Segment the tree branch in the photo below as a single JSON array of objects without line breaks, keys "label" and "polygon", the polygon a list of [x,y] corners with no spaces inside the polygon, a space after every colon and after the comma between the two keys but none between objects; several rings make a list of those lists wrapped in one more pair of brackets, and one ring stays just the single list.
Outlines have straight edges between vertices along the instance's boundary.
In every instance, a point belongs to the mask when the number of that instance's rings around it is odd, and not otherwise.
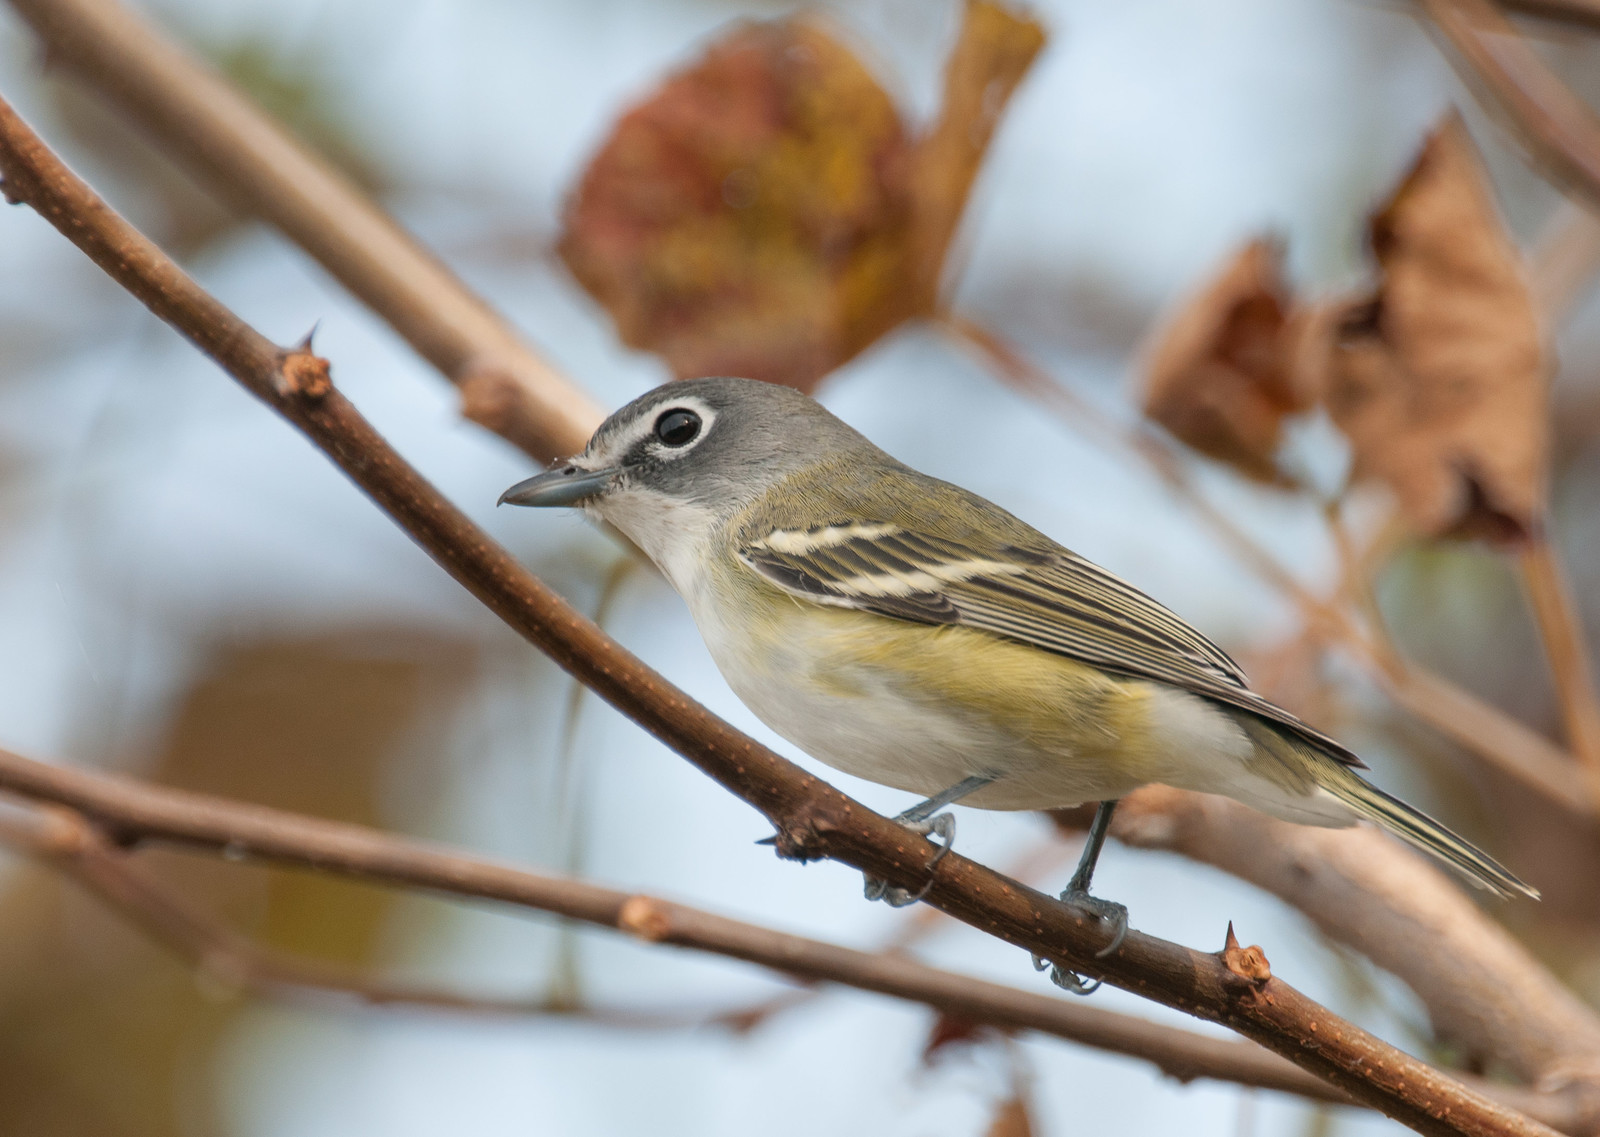
[{"label": "tree branch", "polygon": [[779,830],[779,853],[796,859],[830,857],[913,891],[927,886],[926,903],[1054,963],[1233,1028],[1422,1133],[1549,1133],[1547,1128],[1502,1106],[1337,1017],[1276,977],[1232,970],[1221,954],[1202,953],[1134,931],[1107,957],[1100,924],[1081,910],[1044,896],[952,852],[928,868],[932,845],[817,779],[703,709],[586,620],[489,538],[400,458],[331,384],[327,362],[301,350],[283,352],[210,296],[72,175],[4,103],[0,103],[0,169],[7,198],[31,205],[115,279],[315,442],[444,569],[530,642],[730,791],[765,814]]},{"label": "tree branch", "polygon": [[[691,1022],[691,1016],[471,998],[363,979],[340,968],[277,956],[214,924],[131,867],[125,847],[153,841],[320,870],[382,883],[511,904],[622,931],[648,942],[665,943],[758,964],[804,982],[832,982],[926,1005],[942,1013],[1013,1031],[1030,1031],[1141,1059],[1180,1081],[1209,1078],[1341,1104],[1354,1104],[1347,1095],[1252,1043],[1225,1041],[1068,1001],[941,971],[895,954],[863,952],[758,927],[671,902],[493,864],[455,852],[359,827],[38,763],[0,750],[0,785],[59,808],[0,813],[0,839],[66,871],[163,942],[223,981],[275,997],[304,995],[305,990],[342,995],[373,1005],[405,1005],[476,1014],[581,1014],[612,1025],[665,1030]],[[1570,1134],[1591,1132],[1592,1101],[1571,1089],[1540,1092],[1475,1081],[1480,1091]],[[735,1010],[712,1019],[740,1026],[744,1015]]]},{"label": "tree branch", "polygon": [[230,84],[128,8],[112,0],[13,0],[12,5],[46,43],[51,62],[71,71],[223,199],[283,231],[462,390],[463,413],[545,463],[580,451],[604,414],[589,396],[540,357],[498,313],[345,177],[296,141]]},{"label": "tree branch", "polygon": [[1495,1061],[1541,1088],[1567,1087],[1589,1099],[1590,1129],[1600,1127],[1600,1019],[1430,863],[1373,829],[1331,830],[1297,826],[1273,819],[1223,798],[1149,786],[1128,797],[1118,812],[1112,835],[1132,846],[1173,851],[1215,866],[1276,895],[1308,915],[1328,936],[1354,947],[1407,984],[1425,1004],[1439,1036],[1461,1043],[1472,1056]]},{"label": "tree branch", "polygon": [[278,952],[261,946],[218,921],[133,865],[131,853],[112,844],[82,814],[60,807],[0,810],[0,844],[28,855],[58,869],[200,972],[229,990],[287,1002],[338,1002],[385,1008],[410,1008],[466,1015],[500,1017],[558,1016],[635,1029],[672,1030],[714,1021],[722,1015],[716,1012],[637,1011],[629,1008],[595,1008],[550,1000],[484,997],[375,978],[359,970]]},{"label": "tree branch", "polygon": [[[1216,1039],[1090,1006],[935,969],[900,955],[860,951],[767,929],[660,899],[613,890],[575,879],[546,876],[360,827],[39,763],[0,750],[0,784],[13,793],[66,808],[0,823],[0,837],[70,872],[177,950],[192,955],[221,938],[128,868],[107,834],[124,845],[160,840],[194,848],[318,869],[370,881],[508,903],[627,933],[645,942],[670,944],[754,963],[805,982],[830,982],[923,1004],[941,1012],[1006,1029],[1032,1031],[1149,1061],[1179,1081],[1208,1077],[1350,1105],[1351,1098],[1254,1043]],[[248,958],[258,950],[230,932],[225,949],[234,958]],[[328,987],[329,974],[315,966],[296,975],[294,982]],[[391,1002],[382,988],[370,1001]]]},{"label": "tree branch", "polygon": [[1600,803],[1600,703],[1596,700],[1593,665],[1589,655],[1581,613],[1546,527],[1543,523],[1519,556],[1518,564],[1534,617],[1542,638],[1566,728],[1567,742],[1583,765],[1593,799]]},{"label": "tree branch", "polygon": [[1600,0],[1499,0],[1500,6],[1512,12],[1556,23],[1567,24],[1580,29],[1592,31],[1600,30]]}]

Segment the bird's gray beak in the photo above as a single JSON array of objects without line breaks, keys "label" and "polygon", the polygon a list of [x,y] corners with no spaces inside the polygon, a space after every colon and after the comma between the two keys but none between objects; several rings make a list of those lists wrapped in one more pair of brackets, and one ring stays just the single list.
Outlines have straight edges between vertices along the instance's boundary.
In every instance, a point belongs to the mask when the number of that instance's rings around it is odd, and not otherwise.
[{"label": "bird's gray beak", "polygon": [[577,506],[604,492],[622,470],[616,467],[592,471],[584,470],[568,464],[519,482],[502,493],[497,503],[534,507]]}]

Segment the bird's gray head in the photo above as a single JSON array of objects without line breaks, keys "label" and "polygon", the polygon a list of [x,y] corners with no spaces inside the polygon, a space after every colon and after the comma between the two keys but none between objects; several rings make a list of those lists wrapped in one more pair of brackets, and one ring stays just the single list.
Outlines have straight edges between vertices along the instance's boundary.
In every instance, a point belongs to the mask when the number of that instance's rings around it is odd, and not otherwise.
[{"label": "bird's gray head", "polygon": [[875,450],[869,442],[810,398],[788,387],[739,378],[709,378],[665,384],[643,395],[615,412],[600,426],[581,455],[506,490],[500,502],[531,506],[576,506],[616,525],[665,568],[666,546],[681,536],[703,535],[706,527],[735,513],[778,480],[822,455],[859,447]]}]

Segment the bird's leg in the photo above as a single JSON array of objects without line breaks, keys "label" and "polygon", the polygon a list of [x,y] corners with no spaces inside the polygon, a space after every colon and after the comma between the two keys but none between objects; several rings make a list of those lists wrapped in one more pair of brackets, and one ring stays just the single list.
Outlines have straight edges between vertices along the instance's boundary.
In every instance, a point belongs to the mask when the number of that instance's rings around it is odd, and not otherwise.
[{"label": "bird's leg", "polygon": [[886,880],[864,874],[864,895],[869,901],[881,899],[893,907],[903,907],[922,899],[933,884],[931,872],[952,846],[955,830],[955,818],[949,813],[933,815],[944,806],[950,804],[991,783],[996,779],[996,775],[974,775],[911,807],[893,818],[896,823],[924,837],[939,836],[943,842],[933,842],[937,850],[925,868],[931,873],[928,882],[916,893],[890,886]]},{"label": "bird's leg", "polygon": [[[1093,897],[1089,894],[1093,873],[1107,835],[1117,799],[1099,802],[1076,870],[1061,898],[1065,902],[1088,911],[1104,924],[1109,925],[1113,934],[1111,942],[1095,954],[1097,958],[1105,957],[1120,947],[1128,932],[1128,915],[1126,907],[1117,903]],[[1087,995],[1099,987],[1099,981],[1086,981],[1079,975],[1035,956],[1033,962],[1037,970],[1050,969],[1052,982],[1073,993]]]}]

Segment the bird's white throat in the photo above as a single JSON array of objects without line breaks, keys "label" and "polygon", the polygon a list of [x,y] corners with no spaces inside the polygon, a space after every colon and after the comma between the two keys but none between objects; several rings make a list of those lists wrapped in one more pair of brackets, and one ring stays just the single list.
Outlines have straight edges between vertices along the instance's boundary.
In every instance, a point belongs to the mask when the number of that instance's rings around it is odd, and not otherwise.
[{"label": "bird's white throat", "polygon": [[608,494],[586,509],[613,525],[628,537],[655,563],[678,593],[691,603],[701,589],[704,575],[703,556],[712,547],[717,518],[712,509],[643,488],[628,486]]}]

